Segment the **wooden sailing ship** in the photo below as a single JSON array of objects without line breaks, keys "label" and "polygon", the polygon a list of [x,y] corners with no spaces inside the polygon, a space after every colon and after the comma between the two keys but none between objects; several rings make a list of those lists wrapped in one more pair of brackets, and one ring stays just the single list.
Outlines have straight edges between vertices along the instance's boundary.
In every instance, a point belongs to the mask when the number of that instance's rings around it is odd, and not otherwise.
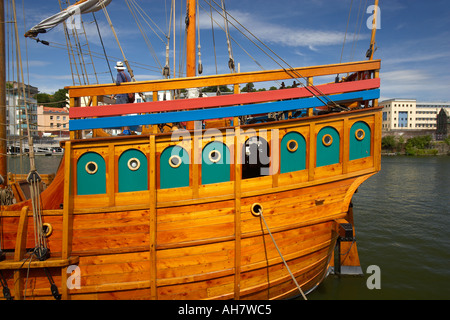
[{"label": "wooden sailing ship", "polygon": [[[67,299],[282,299],[307,294],[325,278],[332,266],[335,272],[360,269],[356,243],[351,201],[354,193],[363,182],[380,170],[381,152],[381,110],[378,106],[380,61],[372,59],[373,51],[367,61],[298,68],[195,77],[195,53],[188,56],[187,77],[174,79],[68,87],[70,99],[70,139],[61,143],[65,154],[51,185],[36,198],[2,207],[0,215],[2,260],[0,264],[3,285],[14,299],[48,299],[53,297]],[[231,95],[138,103],[126,105],[96,106],[104,95],[186,89],[232,84],[236,91]],[[239,84],[308,79],[304,87],[240,94]],[[103,129],[143,125],[142,135],[110,136]],[[337,74],[350,74],[347,79],[328,84],[314,85],[316,78]],[[168,132],[161,132],[159,124],[186,124],[186,129],[175,126]],[[188,1],[190,20],[195,21],[195,1]],[[256,114],[271,120],[260,123],[249,122]],[[80,107],[81,97],[90,97],[91,107]],[[30,183],[39,182],[38,176],[32,171],[29,176]],[[187,48],[195,48],[195,28]],[[82,133],[91,129],[96,137],[86,138]]]}]

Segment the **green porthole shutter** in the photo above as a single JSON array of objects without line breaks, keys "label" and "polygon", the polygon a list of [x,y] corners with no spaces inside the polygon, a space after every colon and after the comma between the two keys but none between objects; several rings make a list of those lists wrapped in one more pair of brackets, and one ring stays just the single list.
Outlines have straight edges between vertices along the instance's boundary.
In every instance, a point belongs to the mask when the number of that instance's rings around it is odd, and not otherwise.
[{"label": "green porthole shutter", "polygon": [[120,157],[118,163],[118,170],[119,192],[126,192],[141,191],[148,190],[148,167],[147,158],[142,152],[138,150],[132,149],[124,152]]},{"label": "green porthole shutter", "polygon": [[202,152],[202,171],[201,176],[202,180],[202,184],[209,184],[230,181],[230,152],[227,146],[220,142],[212,142],[205,146]]},{"label": "green porthole shutter", "polygon": [[349,160],[355,160],[360,159],[371,156],[371,131],[369,126],[364,122],[355,122],[350,131],[350,153]]},{"label": "green porthole shutter", "polygon": [[299,171],[306,169],[306,142],[303,136],[296,132],[290,132],[285,135],[282,139],[280,149],[281,149],[280,156],[280,173],[285,173]]},{"label": "green porthole shutter", "polygon": [[106,166],[103,157],[96,153],[92,152],[88,152],[80,157],[77,163],[77,194],[80,195],[106,194]]},{"label": "green porthole shutter", "polygon": [[189,186],[189,154],[185,149],[178,146],[173,146],[165,149],[162,153],[160,159],[160,189],[167,189],[172,188],[185,187]]},{"label": "green porthole shutter", "polygon": [[338,132],[334,128],[330,127],[324,127],[319,133],[317,137],[316,146],[316,167],[320,167],[339,163],[340,155],[340,137]]}]

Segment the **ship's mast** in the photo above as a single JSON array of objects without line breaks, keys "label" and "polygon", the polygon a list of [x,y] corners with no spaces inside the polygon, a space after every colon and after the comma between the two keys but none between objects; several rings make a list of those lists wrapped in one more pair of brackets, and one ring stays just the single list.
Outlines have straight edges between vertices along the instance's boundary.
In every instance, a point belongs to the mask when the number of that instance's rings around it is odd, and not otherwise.
[{"label": "ship's mast", "polygon": [[187,53],[186,70],[186,77],[196,77],[196,0],[187,0],[186,34],[187,35],[186,46]]},{"label": "ship's mast", "polygon": [[0,0],[0,174],[5,180],[7,173],[7,160],[6,155],[7,151],[6,130],[6,68],[5,35],[5,22],[4,1]]}]

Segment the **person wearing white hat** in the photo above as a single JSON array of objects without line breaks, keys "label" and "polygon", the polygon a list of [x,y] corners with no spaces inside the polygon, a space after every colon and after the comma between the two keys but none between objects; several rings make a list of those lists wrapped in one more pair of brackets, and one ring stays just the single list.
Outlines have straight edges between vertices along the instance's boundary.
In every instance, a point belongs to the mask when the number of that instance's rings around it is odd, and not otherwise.
[{"label": "person wearing white hat", "polygon": [[[129,73],[125,72],[126,68],[123,63],[122,61],[118,61],[115,67],[114,68],[118,70],[116,81],[116,85],[119,85],[124,82],[131,82],[131,77],[127,74]],[[115,96],[116,100],[116,104],[125,104],[130,102],[128,94],[118,94],[116,95]],[[123,135],[127,135],[131,134],[130,129],[129,127],[124,127],[123,130]],[[114,94],[112,97],[114,98]]]}]

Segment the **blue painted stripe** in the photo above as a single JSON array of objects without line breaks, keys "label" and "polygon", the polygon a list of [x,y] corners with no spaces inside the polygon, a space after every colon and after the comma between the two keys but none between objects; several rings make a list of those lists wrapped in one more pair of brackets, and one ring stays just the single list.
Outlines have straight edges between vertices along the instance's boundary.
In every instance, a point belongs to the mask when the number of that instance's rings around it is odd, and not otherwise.
[{"label": "blue painted stripe", "polygon": [[[98,118],[92,119],[78,119],[69,121],[69,131],[106,128],[114,128],[126,126],[151,125],[154,124],[201,120],[222,118],[283,111],[324,106],[323,102],[316,97],[307,98],[292,100],[237,106],[216,108],[211,109],[161,113],[140,115]],[[347,93],[329,96],[335,102],[360,99],[364,101],[367,100],[378,99],[380,96],[380,89],[375,89],[364,91]],[[320,99],[326,101],[324,97]]]}]

